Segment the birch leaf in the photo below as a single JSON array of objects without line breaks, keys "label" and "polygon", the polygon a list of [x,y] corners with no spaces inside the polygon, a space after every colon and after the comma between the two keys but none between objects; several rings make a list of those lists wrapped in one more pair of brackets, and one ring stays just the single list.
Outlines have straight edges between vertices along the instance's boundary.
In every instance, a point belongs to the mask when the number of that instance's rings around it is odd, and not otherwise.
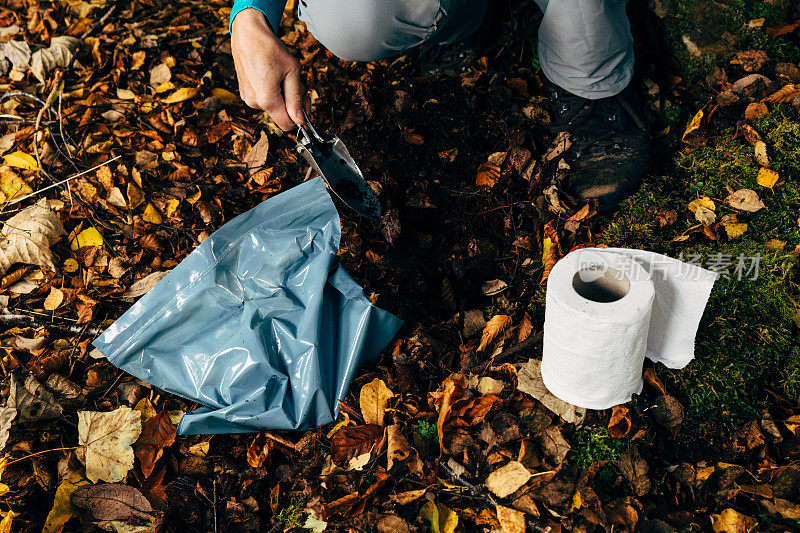
[{"label": "birch leaf", "polygon": [[359,402],[363,418],[367,424],[372,424],[383,425],[383,420],[388,402],[394,395],[382,380],[376,378],[371,382],[363,386],[360,392]]},{"label": "birch leaf", "polygon": [[73,472],[70,476],[62,481],[56,490],[52,509],[49,512],[43,529],[43,533],[56,533],[61,531],[66,523],[73,515],[77,510],[72,504],[70,500],[73,493],[79,488],[90,483],[81,472]]},{"label": "birch leaf", "polygon": [[123,480],[134,463],[134,452],[131,446],[138,438],[142,431],[141,413],[124,406],[110,412],[100,412],[82,411],[78,413],[78,423],[79,441],[78,456],[86,463],[86,477],[95,484],[100,480],[114,483]]},{"label": "birch leaf", "polygon": [[24,209],[7,221],[0,232],[0,275],[3,275],[14,263],[24,263],[37,265],[55,271],[54,258],[50,248],[65,232],[63,226],[55,213],[46,207],[46,201],[42,199],[34,205]]},{"label": "birch leaf", "polygon": [[68,66],[81,43],[78,38],[67,36],[59,36],[51,38],[51,43],[49,47],[38,51],[33,54],[31,60],[31,70],[40,83],[45,83],[47,77],[55,68]]}]

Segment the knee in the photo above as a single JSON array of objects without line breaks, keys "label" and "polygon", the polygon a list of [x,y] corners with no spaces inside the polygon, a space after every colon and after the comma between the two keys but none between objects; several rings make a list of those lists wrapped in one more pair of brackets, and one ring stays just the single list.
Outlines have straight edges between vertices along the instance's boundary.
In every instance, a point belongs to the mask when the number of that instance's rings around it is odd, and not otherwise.
[{"label": "knee", "polygon": [[[425,16],[418,18],[414,12],[409,18],[409,9],[419,11],[419,5],[429,3],[406,0],[300,0],[298,11],[301,19],[315,38],[340,59],[348,61],[375,61],[397,54],[422,42],[426,34],[433,31],[434,17],[438,9],[438,2],[431,1],[431,5],[436,4],[437,9],[429,9],[431,14],[430,29]],[[408,21],[408,18],[421,19]]]}]

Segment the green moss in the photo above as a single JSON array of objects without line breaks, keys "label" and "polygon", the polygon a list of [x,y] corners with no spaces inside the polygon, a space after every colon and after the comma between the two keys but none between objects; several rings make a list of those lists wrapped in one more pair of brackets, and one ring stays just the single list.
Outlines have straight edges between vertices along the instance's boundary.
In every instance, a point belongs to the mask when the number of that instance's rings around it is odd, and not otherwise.
[{"label": "green moss", "polygon": [[292,502],[289,506],[284,508],[279,511],[276,517],[278,521],[284,524],[287,529],[303,527],[309,514],[304,510],[305,504],[303,501],[297,500]]},{"label": "green moss", "polygon": [[437,428],[436,424],[431,423],[421,420],[416,427],[416,431],[419,436],[425,440],[433,442],[437,442],[438,438]]},{"label": "green moss", "polygon": [[580,470],[584,470],[593,464],[602,461],[607,461],[615,463],[627,445],[627,440],[611,437],[606,428],[602,427],[588,427],[577,430],[566,437],[573,449],[575,464]]}]

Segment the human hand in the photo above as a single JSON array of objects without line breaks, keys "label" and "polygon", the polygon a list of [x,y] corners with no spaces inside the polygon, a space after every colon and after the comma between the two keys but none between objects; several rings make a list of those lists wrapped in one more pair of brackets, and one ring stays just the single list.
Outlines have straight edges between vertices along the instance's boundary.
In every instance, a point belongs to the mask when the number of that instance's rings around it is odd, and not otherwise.
[{"label": "human hand", "polygon": [[299,62],[273,32],[262,13],[256,9],[250,8],[241,11],[233,20],[231,43],[241,97],[248,106],[266,111],[277,125],[286,132],[294,128],[295,124],[304,124],[303,107],[309,110],[310,102],[306,94],[306,89],[300,78],[301,67]]}]

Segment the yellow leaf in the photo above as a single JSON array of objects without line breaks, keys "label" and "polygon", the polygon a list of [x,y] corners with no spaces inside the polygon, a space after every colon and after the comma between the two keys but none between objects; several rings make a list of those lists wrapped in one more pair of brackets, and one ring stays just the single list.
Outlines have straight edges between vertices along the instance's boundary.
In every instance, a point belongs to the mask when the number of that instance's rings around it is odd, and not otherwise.
[{"label": "yellow leaf", "polygon": [[688,135],[693,132],[699,129],[702,120],[704,116],[703,110],[701,108],[695,115],[686,129],[682,137],[682,140],[685,140]]},{"label": "yellow leaf", "polygon": [[65,524],[73,515],[77,510],[71,503],[70,499],[72,494],[82,486],[90,484],[82,472],[73,472],[68,478],[63,480],[56,490],[54,499],[53,506],[48,515],[42,533],[55,533],[60,532]]},{"label": "yellow leaf", "polygon": [[503,331],[510,325],[512,320],[511,316],[505,315],[494,315],[488,322],[484,328],[479,346],[477,351],[482,351]]},{"label": "yellow leaf", "polygon": [[750,530],[756,523],[755,519],[742,514],[732,509],[728,508],[717,514],[709,515],[712,523],[712,528],[715,533],[745,533]]},{"label": "yellow leaf", "polygon": [[175,86],[173,82],[169,81],[162,83],[156,88],[156,93],[161,94],[169,91],[175,89]]},{"label": "yellow leaf", "polygon": [[738,237],[745,233],[747,229],[748,225],[745,223],[726,223],[728,224],[723,224],[723,226],[729,239],[733,239]]},{"label": "yellow leaf", "polygon": [[688,209],[693,213],[696,213],[698,207],[702,207],[711,211],[715,211],[716,206],[714,202],[708,196],[704,196],[694,200],[687,205]]},{"label": "yellow leaf", "polygon": [[762,167],[759,171],[757,178],[757,183],[763,187],[772,188],[777,182],[779,178],[779,174],[775,171]]},{"label": "yellow leaf", "polygon": [[90,227],[80,232],[71,242],[71,250],[76,251],[85,246],[102,247],[103,245],[103,237],[95,227]]},{"label": "yellow leaf", "polygon": [[165,215],[166,213],[167,218],[172,218],[179,206],[180,200],[176,198],[170,198],[167,203],[165,210]]},{"label": "yellow leaf", "polygon": [[26,183],[9,168],[4,166],[0,168],[0,192],[2,192],[5,197],[5,201],[10,201],[16,198],[24,196],[31,193],[32,191],[31,187]]},{"label": "yellow leaf", "polygon": [[135,99],[135,95],[132,90],[127,89],[117,88],[117,97],[122,100],[133,100]]},{"label": "yellow leaf", "polygon": [[240,105],[241,102],[238,96],[234,93],[226,89],[217,87],[217,88],[212,89],[212,95],[218,98],[223,105]]},{"label": "yellow leaf", "polygon": [[9,510],[4,517],[0,522],[0,533],[10,533],[13,517],[15,513],[13,511]]},{"label": "yellow leaf", "polygon": [[10,154],[7,154],[3,156],[4,161],[7,165],[27,170],[38,170],[38,165],[34,157],[21,151],[17,151]]},{"label": "yellow leaf", "polygon": [[205,457],[208,453],[210,448],[210,441],[206,440],[189,447],[188,452],[192,455],[201,457]]},{"label": "yellow leaf", "polygon": [[149,398],[145,397],[145,398],[140,399],[134,407],[135,410],[141,412],[141,420],[146,421],[157,415],[157,413]]},{"label": "yellow leaf", "polygon": [[524,513],[515,509],[497,505],[496,508],[497,519],[501,527],[502,533],[525,533],[527,529]]},{"label": "yellow leaf", "polygon": [[394,395],[382,380],[375,378],[373,381],[363,386],[360,392],[359,402],[363,418],[367,424],[374,424],[383,425],[383,420],[388,402]]},{"label": "yellow leaf", "polygon": [[148,204],[145,209],[142,217],[144,221],[154,224],[162,224],[163,218],[159,212],[151,205],[153,204]]},{"label": "yellow leaf", "polygon": [[432,533],[454,533],[458,523],[458,515],[449,508],[442,504],[436,504],[428,500],[421,510],[421,517],[430,524],[430,529]]},{"label": "yellow leaf", "polygon": [[163,100],[163,104],[173,104],[182,102],[190,99],[195,97],[199,93],[199,89],[197,88],[184,87],[177,90]]},{"label": "yellow leaf", "polygon": [[790,432],[795,433],[795,431],[800,425],[800,415],[794,415],[786,419],[785,424],[787,428]]},{"label": "yellow leaf", "polygon": [[48,311],[53,311],[60,306],[64,299],[64,293],[59,289],[55,287],[51,287],[50,293],[49,293],[44,302],[44,309]]},{"label": "yellow leaf", "polygon": [[333,437],[342,427],[344,427],[350,423],[349,416],[345,413],[343,419],[335,424],[333,428],[327,433],[327,438],[329,439]]},{"label": "yellow leaf", "polygon": [[74,258],[69,258],[64,261],[63,268],[65,273],[72,273],[77,271],[79,267],[78,263]]}]

